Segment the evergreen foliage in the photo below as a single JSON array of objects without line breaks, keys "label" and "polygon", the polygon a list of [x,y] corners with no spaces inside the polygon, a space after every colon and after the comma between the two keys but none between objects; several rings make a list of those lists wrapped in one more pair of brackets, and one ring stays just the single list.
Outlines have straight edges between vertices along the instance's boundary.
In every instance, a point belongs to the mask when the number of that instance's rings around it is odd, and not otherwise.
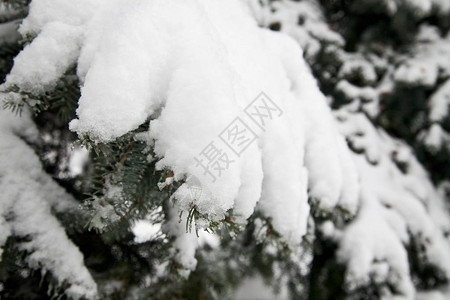
[{"label": "evergreen foliage", "polygon": [[[52,208],[51,212],[63,226],[69,239],[84,255],[84,264],[97,285],[99,299],[232,299],[245,278],[262,277],[265,283],[276,291],[287,288],[291,299],[379,299],[397,296],[409,299],[428,291],[439,291],[447,287],[450,274],[445,262],[439,266],[433,258],[442,241],[449,242],[450,224],[444,218],[449,215],[450,175],[450,118],[448,113],[450,72],[450,8],[431,0],[430,9],[421,10],[410,3],[418,1],[395,1],[397,8],[388,5],[389,1],[327,1],[303,0],[248,1],[259,26],[289,34],[302,46],[305,58],[322,91],[327,97],[340,130],[358,163],[356,167],[362,178],[373,169],[382,168],[398,185],[381,195],[363,185],[357,213],[338,205],[328,210],[321,206],[321,199],[309,198],[310,212],[307,231],[300,244],[293,248],[274,227],[273,219],[257,208],[245,224],[230,209],[218,218],[203,212],[193,201],[188,210],[179,210],[175,193],[189,178],[177,178],[173,170],[159,167],[154,145],[147,138],[149,119],[136,129],[110,141],[98,141],[88,135],[78,136],[68,128],[68,123],[76,117],[81,84],[73,65],[51,89],[39,94],[15,86],[3,88],[4,108],[19,114],[30,111],[38,134],[33,138],[21,136],[38,156],[46,173],[75,200],[69,209]],[[73,282],[63,281],[40,265],[30,265],[27,259],[33,252],[20,249],[33,237],[10,234],[2,246],[0,269],[0,299],[59,299],[91,297],[67,293]],[[392,248],[403,252],[408,268],[406,280],[387,255],[373,258],[367,280],[351,276],[351,260],[345,252],[345,241],[360,232],[355,229],[372,213],[392,227],[391,217],[400,219],[396,233],[405,231],[406,239],[399,233]],[[25,43],[10,25],[17,26],[28,10],[28,1],[8,1],[0,5],[0,28],[7,28],[0,38],[0,77],[3,81]],[[170,229],[175,219],[186,232],[197,236],[200,242],[195,254],[196,268],[187,267],[180,259],[177,238]],[[143,242],[137,239],[135,228],[142,219],[157,232]],[[72,173],[69,166],[75,151],[86,151],[82,172]],[[414,185],[422,180],[427,192],[417,194]],[[433,220],[437,225],[427,232],[415,227],[427,227]],[[406,208],[405,202],[421,209],[420,214]],[[436,108],[444,107],[448,110],[437,115]],[[376,236],[376,232],[361,230],[364,234]],[[0,215],[8,221],[16,215]],[[395,203],[397,195],[406,201]],[[404,286],[411,282],[412,293]],[[363,182],[379,179],[367,177]]]}]

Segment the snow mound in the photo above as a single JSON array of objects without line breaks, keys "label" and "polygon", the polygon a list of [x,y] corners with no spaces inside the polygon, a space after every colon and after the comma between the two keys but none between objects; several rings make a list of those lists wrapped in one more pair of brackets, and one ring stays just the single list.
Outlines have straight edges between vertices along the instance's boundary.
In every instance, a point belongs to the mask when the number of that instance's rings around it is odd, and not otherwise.
[{"label": "snow mound", "polygon": [[341,131],[353,145],[357,145],[360,154],[353,154],[361,180],[361,206],[354,221],[338,234],[340,247],[338,253],[338,258],[347,265],[347,280],[351,289],[367,284],[371,281],[376,283],[389,282],[398,288],[398,293],[409,298],[413,297],[415,289],[410,276],[408,257],[405,245],[416,243],[422,247],[424,261],[438,269],[446,276],[450,276],[450,246],[445,236],[450,228],[450,221],[445,204],[445,197],[436,190],[426,172],[414,156],[410,147],[405,144],[390,137],[380,129],[375,129],[363,114],[349,112],[345,107],[335,113],[340,121],[339,126]]},{"label": "snow mound", "polygon": [[[331,212],[337,205],[350,212],[356,212],[358,197],[357,176],[348,149],[335,128],[334,121],[326,102],[302,57],[302,51],[295,41],[284,35],[259,28],[246,7],[239,1],[200,0],[106,1],[34,0],[30,9],[30,13],[21,26],[21,34],[38,35],[16,58],[14,67],[3,86],[5,90],[17,88],[23,92],[38,94],[53,88],[59,78],[75,64],[82,87],[76,119],[71,121],[69,129],[97,141],[108,142],[132,131],[145,122],[150,122],[150,129],[145,135],[159,160],[156,167],[174,171],[174,180],[185,180],[173,197],[179,210],[187,211],[194,210],[211,220],[221,220],[230,211],[237,222],[245,222],[257,206],[272,222],[274,227],[290,245],[297,245],[305,233],[309,211],[308,196],[320,208]],[[342,44],[342,40],[325,28],[313,23],[314,34],[323,39],[336,39],[335,43]],[[174,226],[169,226],[177,237],[182,233]],[[194,187],[200,188],[201,194],[192,196]],[[194,266],[194,259],[186,259],[187,265]]]},{"label": "snow mound", "polygon": [[[65,291],[69,297],[76,299],[83,298],[94,299],[97,294],[97,287],[89,272],[84,265],[83,256],[76,246],[69,240],[63,228],[51,212],[52,207],[55,211],[74,210],[77,206],[74,200],[55,182],[42,169],[39,159],[23,139],[37,136],[37,130],[25,110],[22,119],[8,111],[0,110],[0,163],[2,167],[0,171],[0,189],[2,197],[0,203],[0,246],[3,246],[9,236],[27,237],[30,239],[19,244],[19,249],[27,252],[27,261],[30,268],[48,271],[53,275],[60,284],[67,283],[71,286]],[[7,217],[13,214],[14,218]]]}]

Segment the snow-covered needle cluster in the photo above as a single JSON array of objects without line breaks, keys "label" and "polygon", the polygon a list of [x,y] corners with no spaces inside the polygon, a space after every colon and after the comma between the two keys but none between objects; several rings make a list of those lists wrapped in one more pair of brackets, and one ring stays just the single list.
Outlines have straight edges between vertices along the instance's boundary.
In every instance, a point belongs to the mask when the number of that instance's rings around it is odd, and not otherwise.
[{"label": "snow-covered needle cluster", "polygon": [[[356,210],[357,192],[357,177],[342,137],[337,135],[330,111],[311,74],[303,61],[300,47],[287,36],[259,28],[241,3],[237,1],[45,1],[33,1],[28,16],[19,28],[23,36],[37,36],[15,59],[15,64],[4,85],[5,90],[14,88],[36,95],[52,89],[69,68],[76,65],[78,78],[82,83],[77,116],[70,124],[70,128],[82,136],[86,135],[97,142],[108,142],[133,130],[143,123],[150,121],[147,142],[153,147],[158,159],[157,168],[173,170],[175,181],[193,175],[200,180],[205,197],[180,199],[179,208],[187,210],[194,205],[201,213],[218,220],[224,218],[226,212],[232,209],[235,216],[243,221],[252,214],[258,201],[263,214],[272,219],[274,227],[292,245],[298,244],[305,233],[309,211],[307,188],[320,207],[330,211],[338,205],[352,213]],[[195,157],[229,125],[262,91],[283,110],[283,116],[267,125],[258,135],[258,139],[238,156],[214,183],[196,163]]]},{"label": "snow-covered needle cluster", "polygon": [[[450,60],[449,34],[442,35],[437,26],[421,25],[408,51],[396,51],[392,47],[369,42],[380,33],[376,27],[364,37],[368,42],[349,52],[345,50],[345,39],[326,24],[324,15],[316,1],[281,1],[269,3],[264,7],[253,5],[255,14],[259,22],[268,26],[275,24],[298,41],[305,51],[305,57],[313,68],[315,76],[321,80],[322,87],[330,96],[339,130],[343,134],[354,153],[353,160],[356,164],[360,181],[360,207],[355,220],[342,230],[335,228],[335,224],[328,220],[321,225],[325,235],[338,244],[337,259],[347,264],[346,279],[351,291],[371,284],[380,285],[379,294],[385,297],[391,297],[393,293],[412,300],[415,296],[414,278],[417,266],[411,264],[413,252],[417,251],[421,256],[422,264],[437,269],[440,278],[448,278],[450,274],[450,249],[447,235],[450,229],[448,206],[445,202],[446,182],[436,189],[427,173],[413,154],[413,149],[405,143],[392,137],[375,123],[380,123],[390,129],[390,122],[397,124],[397,129],[405,125],[400,122],[412,122],[409,130],[416,133],[413,138],[419,150],[423,142],[428,151],[446,153],[443,162],[448,161],[448,132],[444,129],[449,105],[448,91]],[[381,1],[371,7],[395,20],[410,14],[412,19],[426,18],[433,12],[438,16],[448,20],[450,5],[449,1]],[[429,117],[411,116],[411,108],[419,104],[424,111],[428,110]],[[363,13],[366,8],[363,0],[351,6],[351,13]],[[383,106],[394,105],[392,117],[383,111]],[[387,282],[395,287],[393,291],[382,287]],[[445,177],[444,166],[439,172]],[[402,95],[407,103],[401,104]],[[430,89],[436,89],[430,96]]]},{"label": "snow-covered needle cluster", "polygon": [[[215,260],[199,254],[198,248],[215,248],[216,242],[205,242],[203,231],[232,225],[232,237],[243,230],[250,230],[257,240],[277,238],[280,251],[313,255],[317,248],[334,245],[333,258],[346,269],[342,288],[348,293],[373,285],[378,297],[414,299],[418,285],[423,287],[421,273],[429,269],[435,284],[450,279],[449,210],[445,203],[446,177],[431,178],[414,154],[424,150],[426,157],[449,152],[448,109],[450,102],[450,35],[441,34],[437,26],[421,24],[416,35],[398,38],[411,46],[408,50],[373,42],[385,28],[381,26],[359,33],[334,31],[327,18],[343,28],[349,25],[338,14],[347,12],[351,18],[366,14],[370,8],[391,21],[388,29],[399,36],[407,15],[414,22],[435,16],[437,24],[450,15],[450,3],[445,0],[358,1],[345,12],[334,8],[340,3],[309,0],[298,1],[214,0],[33,0],[18,30],[28,43],[14,59],[14,65],[1,86],[1,99],[11,108],[26,106],[20,119],[8,111],[0,111],[0,246],[4,246],[11,235],[27,239],[19,245],[30,268],[51,272],[61,286],[66,284],[69,298],[97,298],[97,286],[84,264],[81,253],[67,236],[51,210],[74,212],[76,201],[47,174],[29,144],[39,144],[28,106],[37,114],[49,107],[46,97],[66,83],[79,83],[80,96],[76,104],[76,112],[65,125],[78,136],[80,142],[103,154],[99,186],[91,187],[91,226],[103,232],[111,224],[142,231],[147,221],[152,226],[143,238],[134,239],[137,244],[160,238],[169,243],[178,273],[186,277],[198,268],[198,261]],[[396,116],[391,110],[402,96],[413,94],[424,109],[408,125],[400,123],[411,115]],[[305,269],[305,259],[291,257],[289,270]],[[165,262],[154,268],[162,272]],[[152,187],[139,186],[143,182],[150,182]],[[147,276],[142,286],[154,280]],[[167,190],[170,194],[166,202],[163,194]],[[76,177],[84,171],[79,166]],[[328,9],[326,16],[321,5]]]},{"label": "snow-covered needle cluster", "polygon": [[57,280],[57,284],[71,284],[66,292],[68,296],[74,298],[87,297],[92,298],[96,296],[97,290],[96,284],[84,264],[82,254],[78,249],[68,238],[63,228],[50,211],[78,213],[76,201],[45,173],[38,158],[26,142],[35,140],[38,134],[35,126],[31,121],[28,113],[24,113],[21,119],[8,111],[0,111],[0,163],[2,167],[0,171],[0,188],[1,192],[0,211],[0,247],[4,246],[8,237],[13,236],[24,240],[19,243],[19,250],[28,252],[26,260],[30,267],[34,269],[41,269],[43,273],[50,271]]}]

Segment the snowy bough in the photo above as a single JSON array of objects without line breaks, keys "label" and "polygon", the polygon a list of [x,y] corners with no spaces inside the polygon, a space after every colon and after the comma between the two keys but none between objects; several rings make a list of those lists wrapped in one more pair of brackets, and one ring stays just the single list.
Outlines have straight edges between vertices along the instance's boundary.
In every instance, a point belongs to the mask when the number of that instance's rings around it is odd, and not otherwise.
[{"label": "snowy bough", "polygon": [[[69,211],[80,214],[74,200],[44,171],[30,145],[40,143],[30,112],[37,114],[69,105],[71,93],[76,111],[64,124],[79,136],[75,148],[82,145],[91,151],[92,168],[87,183],[90,196],[83,202],[90,214],[89,227],[103,233],[137,231],[142,221],[152,225],[143,231],[146,238],[136,238],[135,243],[158,240],[169,247],[167,261],[160,262],[157,277],[175,267],[176,274],[186,277],[200,267],[195,251],[205,246],[204,231],[215,238],[226,230],[232,238],[252,225],[257,239],[274,235],[279,249],[289,249],[294,254],[289,259],[300,268],[307,268],[304,260],[293,256],[306,252],[311,239],[322,238],[338,244],[337,260],[346,267],[345,280],[349,290],[375,283],[381,296],[400,296],[411,300],[415,293],[406,248],[413,244],[422,250],[420,254],[426,264],[438,269],[443,282],[450,276],[450,248],[444,235],[450,228],[444,197],[433,185],[420,164],[410,155],[411,149],[372,125],[365,114],[349,104],[332,113],[306,62],[299,44],[306,47],[304,36],[327,38],[337,47],[342,46],[340,37],[327,31],[319,13],[314,13],[307,32],[293,30],[288,35],[261,28],[255,20],[255,3],[234,0],[106,1],[33,0],[18,32],[29,42],[14,59],[14,65],[1,88],[5,106],[21,112],[21,118],[6,110],[1,112],[1,187],[0,242],[3,246],[11,235],[27,239],[18,248],[27,253],[26,261],[30,268],[51,273],[70,298],[97,298],[98,292],[94,280],[84,265],[81,254],[65,233],[51,209]],[[354,61],[341,71],[343,78],[361,65]],[[343,79],[339,85],[344,93],[356,92]],[[286,9],[291,13],[305,8],[303,4]],[[107,288],[100,286],[100,295],[105,295]],[[67,93],[60,97],[61,88]]]}]

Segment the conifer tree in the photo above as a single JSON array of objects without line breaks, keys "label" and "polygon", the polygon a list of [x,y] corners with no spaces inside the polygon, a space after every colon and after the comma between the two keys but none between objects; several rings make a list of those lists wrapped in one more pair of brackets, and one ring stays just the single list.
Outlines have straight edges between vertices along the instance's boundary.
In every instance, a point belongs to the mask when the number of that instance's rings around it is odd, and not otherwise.
[{"label": "conifer tree", "polygon": [[0,4],[0,73],[2,77],[0,123],[0,297],[7,299],[237,299],[236,291],[246,278],[261,278],[275,293],[287,290],[289,299],[429,299],[449,296],[450,260],[449,229],[450,103],[450,3],[444,0],[348,1],[239,0],[163,1],[46,0],[8,1]]}]

